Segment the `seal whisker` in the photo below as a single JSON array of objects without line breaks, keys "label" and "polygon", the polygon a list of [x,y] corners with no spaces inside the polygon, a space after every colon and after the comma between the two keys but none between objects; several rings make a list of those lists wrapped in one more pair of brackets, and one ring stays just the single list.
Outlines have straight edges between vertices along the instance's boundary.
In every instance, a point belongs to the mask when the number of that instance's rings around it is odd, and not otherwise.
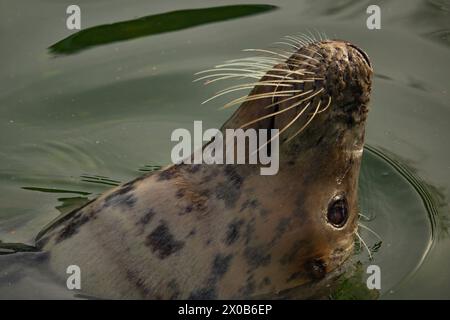
[{"label": "seal whisker", "polygon": [[312,40],[304,34],[299,34],[298,36],[305,41],[307,45],[313,44],[314,43],[310,41]]},{"label": "seal whisker", "polygon": [[[298,53],[294,53],[294,56],[298,56],[303,57],[307,59],[312,60],[318,63],[319,63],[321,62],[317,59],[310,56]],[[293,60],[301,61],[303,60],[298,60],[294,58]],[[311,65],[315,67],[317,66],[313,65]]]},{"label": "seal whisker", "polygon": [[197,82],[202,80],[211,78],[216,77],[220,77],[220,78],[207,81],[205,84],[209,84],[216,81],[230,78],[240,77],[243,78],[247,78],[260,79],[261,77],[257,75],[251,74],[228,73],[227,73],[221,73],[223,74],[219,74],[207,75],[193,80],[193,82]]},{"label": "seal whisker", "polygon": [[371,260],[373,260],[373,257],[371,253],[369,248],[363,239],[356,230],[356,234],[359,240],[363,245],[366,249],[368,253],[370,261]]},{"label": "seal whisker", "polygon": [[[196,73],[195,75],[198,75],[213,72],[233,71],[237,71],[248,72],[243,74],[250,74],[259,75],[260,77],[265,74],[266,74],[267,71],[273,71],[283,73],[297,74],[301,76],[303,76],[306,74],[316,74],[313,72],[307,71],[303,69],[299,69],[295,71],[283,69],[275,68],[264,70],[243,69],[237,68],[222,68],[216,67],[216,68],[204,70]],[[284,76],[277,75],[275,74],[271,74],[271,76],[285,78]]]},{"label": "seal whisker", "polygon": [[315,31],[316,32],[318,36],[320,41],[323,41],[322,35],[316,28]]},{"label": "seal whisker", "polygon": [[272,80],[262,81],[250,83],[245,83],[229,87],[221,90],[216,93],[221,93],[228,90],[238,88],[244,87],[246,88],[250,86],[264,86],[262,85],[274,86],[291,87],[296,83],[304,83],[313,82],[317,80],[322,80],[322,78],[306,78],[308,79],[296,80],[289,79],[287,80]]},{"label": "seal whisker", "polygon": [[297,50],[301,49],[301,47],[294,44],[288,42],[278,41],[279,42],[274,42],[274,44],[279,44],[288,46],[293,48]]},{"label": "seal whisker", "polygon": [[295,44],[299,46],[300,48],[304,46],[304,44],[301,40],[290,35],[285,35],[287,36],[283,36],[282,39],[289,41],[290,41]]},{"label": "seal whisker", "polygon": [[322,109],[317,112],[317,114],[319,114],[327,110],[331,104],[331,96],[327,97],[329,98],[328,101],[327,105]]},{"label": "seal whisker", "polygon": [[289,90],[287,91],[282,91],[281,90],[279,94],[274,94],[273,92],[254,95],[249,95],[243,96],[232,101],[223,106],[224,109],[240,103],[262,99],[266,98],[277,97],[282,97],[291,96],[290,93],[303,92],[300,90]]},{"label": "seal whisker", "polygon": [[[308,102],[305,106],[289,123],[284,127],[273,137],[262,145],[256,150],[253,153],[253,154],[260,151],[259,150],[263,148],[273,141],[275,139],[278,137],[285,131],[294,123],[299,119],[301,115],[305,112],[311,103],[312,102]],[[243,128],[244,126],[240,127]]]},{"label": "seal whisker", "polygon": [[311,43],[313,43],[317,42],[317,39],[316,39],[314,34],[308,29],[307,31],[309,34],[310,35],[306,35],[310,40],[311,38]]},{"label": "seal whisker", "polygon": [[297,39],[302,42],[303,45],[306,46],[309,44],[309,41],[304,37],[302,33],[298,33],[294,35],[291,35],[291,37],[293,37]]},{"label": "seal whisker", "polygon": [[363,217],[364,218],[368,220],[369,220],[371,219],[367,216],[361,213],[358,213],[358,215]]},{"label": "seal whisker", "polygon": [[[272,107],[273,107],[280,103],[284,103],[285,102],[299,97],[312,92],[315,90],[311,89],[301,94],[296,96],[292,96],[288,98],[277,102],[278,103],[273,103],[265,107],[266,109]],[[302,102],[306,101],[315,96],[324,90],[322,87],[321,89],[317,91],[310,96],[302,100],[297,102],[297,105],[301,104]]]},{"label": "seal whisker", "polygon": [[313,114],[308,120],[294,135],[289,138],[288,138],[286,142],[288,142],[294,138],[296,136],[302,132],[309,124],[314,118],[316,116],[317,112],[318,111],[320,107],[321,101],[319,101],[314,113]]},{"label": "seal whisker", "polygon": [[[311,89],[310,90],[303,92],[297,95],[291,96],[289,98],[281,100],[276,102],[272,101],[272,103],[264,107],[266,109],[273,107],[290,100],[303,96],[310,93],[314,91],[315,90]],[[306,100],[310,99],[309,98],[309,97],[305,99]],[[298,102],[303,102],[303,100]]]},{"label": "seal whisker", "polygon": [[278,111],[272,113],[267,115],[262,116],[258,118],[248,122],[242,125],[240,128],[244,128],[257,122],[274,116],[280,114],[281,114],[296,107],[307,100],[309,99],[307,97],[307,99],[300,101],[288,107]]},{"label": "seal whisker", "polygon": [[248,69],[230,68],[212,68],[214,69],[209,69],[197,72],[195,75],[199,75],[201,74],[213,72],[220,71],[240,71],[247,72],[251,73],[264,75],[264,72],[256,70]]},{"label": "seal whisker", "polygon": [[[303,69],[299,69],[294,71],[289,69],[288,70],[284,69],[274,68],[269,71],[274,71],[282,73],[296,74],[302,76],[303,76],[306,74],[315,74],[315,73],[307,71]],[[289,77],[288,77],[286,78],[293,79]],[[269,75],[272,76],[272,74]]]},{"label": "seal whisker", "polygon": [[286,45],[290,47],[297,48],[295,49],[300,50],[302,47],[303,49],[303,44],[298,41],[284,37],[280,40],[284,40],[282,41],[274,42],[277,44]]},{"label": "seal whisker", "polygon": [[230,63],[218,65],[214,68],[221,68],[230,67],[241,66],[253,68],[266,70],[266,71],[270,70],[273,66],[273,65],[266,64],[254,62],[236,62],[234,63]]},{"label": "seal whisker", "polygon": [[[309,46],[309,43],[304,41],[304,40],[294,37],[296,36],[291,36],[294,38],[300,40],[302,44],[302,48],[320,56],[322,58],[324,58],[322,54],[317,51],[307,47],[308,44]],[[316,44],[311,44],[314,45],[316,46]]]},{"label": "seal whisker", "polygon": [[301,44],[302,48],[306,46],[307,45],[309,44],[304,40],[298,37],[291,35],[287,36],[284,37],[287,39],[291,39],[291,40],[296,42],[300,44]]},{"label": "seal whisker", "polygon": [[242,58],[227,60],[224,62],[229,63],[230,63],[242,61],[266,61],[267,63],[271,63],[273,64],[283,62],[286,60],[280,59],[282,58],[263,56],[251,56],[249,57]]},{"label": "seal whisker", "polygon": [[[320,56],[322,59],[323,57],[323,55],[317,51],[307,47],[307,45],[310,43],[305,42],[305,41],[294,36],[286,36],[286,38],[290,38],[295,39],[302,45],[302,48]],[[296,40],[291,40],[294,41]]]},{"label": "seal whisker", "polygon": [[270,50],[262,49],[245,49],[242,51],[247,52],[258,52],[267,53],[282,57],[282,58],[287,59],[290,57]]},{"label": "seal whisker", "polygon": [[[243,76],[248,77],[246,76],[251,76],[254,78],[260,79],[266,72],[255,70],[246,69],[228,68],[218,68],[216,69],[210,69],[199,72],[197,75],[211,72],[216,71],[220,72],[225,71],[243,71],[248,73],[237,74],[231,73],[224,73],[212,74],[201,77],[194,80],[195,82],[213,77],[218,76],[226,76],[230,75]],[[270,71],[275,71],[275,72],[295,74],[302,76],[307,75],[305,74],[310,74],[314,75],[316,73],[307,71],[303,71],[303,69],[297,70],[295,71],[275,68],[274,69],[270,69]],[[294,80],[290,77],[287,77],[283,75],[274,74],[270,74],[271,77],[279,78],[284,79],[286,78]]]},{"label": "seal whisker", "polygon": [[[272,67],[276,64],[279,63],[283,63],[288,66],[294,67],[294,68],[298,67],[298,64],[289,63],[285,61],[282,59],[277,59],[279,58],[274,59],[270,57],[264,57],[260,56],[262,57],[253,57],[245,58],[230,60],[224,61],[227,63],[243,62],[260,63],[265,63],[269,64],[270,62],[270,67]],[[299,61],[297,60],[298,63],[304,64],[313,67],[317,67],[304,61]],[[293,59],[291,60],[295,60],[297,59]]]},{"label": "seal whisker", "polygon": [[272,62],[253,61],[242,61],[243,59],[242,60],[228,61],[227,61],[220,65],[217,65],[216,68],[219,67],[231,65],[250,65],[269,67],[267,68],[273,67],[274,63]]},{"label": "seal whisker", "polygon": [[378,233],[377,235],[377,233],[367,226],[361,223],[358,223],[359,226],[365,229],[371,233],[375,236],[381,241],[382,241],[381,235],[380,237]]},{"label": "seal whisker", "polygon": [[[312,37],[315,41],[323,41],[322,37],[319,31],[315,28],[314,29],[312,33],[309,29],[308,31]],[[317,40],[316,38],[317,36]]]},{"label": "seal whisker", "polygon": [[257,83],[249,83],[237,86],[230,87],[226,89],[222,90],[218,92],[212,97],[202,102],[202,104],[204,104],[216,98],[226,94],[241,90],[250,89],[257,86],[274,86],[276,87],[281,86],[288,87],[292,87],[292,85],[290,84],[277,83],[259,82],[255,82]]},{"label": "seal whisker", "polygon": [[291,84],[299,83],[303,83],[312,82],[316,80],[321,80],[321,78],[306,78],[308,79],[296,80],[292,79],[284,80],[273,80],[261,81],[250,83],[245,83],[229,87],[225,89],[219,91],[219,93],[230,89],[237,88],[243,86],[249,86],[272,85],[276,85],[290,87],[293,85]]},{"label": "seal whisker", "polygon": [[237,88],[259,86],[266,86],[264,85],[271,86],[277,86],[292,87],[292,84],[284,83],[284,81],[280,80],[275,80],[273,81],[263,81],[250,83],[246,83],[229,87],[225,89],[219,91],[218,93],[222,93],[222,92]]},{"label": "seal whisker", "polygon": [[[260,79],[259,77],[241,76],[232,75],[229,75],[225,76],[221,76],[215,79],[207,80],[204,83],[204,85],[208,85],[214,82],[222,80],[225,80],[233,78],[242,78],[240,79],[247,78]],[[194,80],[193,82],[197,81],[198,80]]]},{"label": "seal whisker", "polygon": [[310,38],[309,38],[305,35],[300,33],[299,35],[298,33],[298,37],[303,38],[307,45],[311,45],[319,48],[319,44],[313,41],[312,43]]}]

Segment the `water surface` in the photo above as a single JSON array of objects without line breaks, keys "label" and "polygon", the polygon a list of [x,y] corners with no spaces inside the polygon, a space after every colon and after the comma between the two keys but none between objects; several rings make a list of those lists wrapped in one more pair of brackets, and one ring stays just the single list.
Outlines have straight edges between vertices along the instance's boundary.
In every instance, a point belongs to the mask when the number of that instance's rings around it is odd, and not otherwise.
[{"label": "water surface", "polygon": [[[226,60],[245,56],[240,50],[246,48],[266,48],[283,36],[300,32],[325,32],[329,37],[350,40],[369,53],[375,70],[372,104],[366,135],[368,145],[376,151],[365,150],[360,185],[361,212],[369,218],[361,221],[380,235],[383,244],[373,254],[374,260],[369,262],[367,253],[362,250],[356,256],[365,264],[379,264],[382,270],[382,287],[379,298],[450,298],[450,240],[448,236],[450,171],[448,142],[450,106],[449,102],[450,2],[442,0],[418,1],[378,1],[382,11],[382,30],[368,30],[365,25],[369,1],[309,1],[287,0],[267,2],[249,0],[244,11],[230,11],[210,8],[243,5],[236,1],[126,1],[78,1],[82,11],[82,34],[67,30],[65,24],[67,1],[0,1],[0,146],[0,239],[5,242],[31,242],[34,236],[62,211],[72,208],[113,186],[170,161],[170,132],[179,127],[191,128],[194,120],[203,120],[205,127],[219,127],[233,110],[219,111],[222,101],[203,105],[199,104],[224,86],[204,86],[192,82],[194,73]],[[174,11],[191,14],[176,29],[171,23],[158,29],[147,28],[144,17],[166,23]],[[29,269],[27,277],[49,289],[43,295],[59,291]],[[376,246],[378,240],[371,232],[360,230],[369,247]],[[129,27],[134,31],[119,37],[114,32]],[[193,13],[216,12],[212,19]],[[104,36],[90,38],[92,30]],[[3,291],[0,296],[14,295]]]}]

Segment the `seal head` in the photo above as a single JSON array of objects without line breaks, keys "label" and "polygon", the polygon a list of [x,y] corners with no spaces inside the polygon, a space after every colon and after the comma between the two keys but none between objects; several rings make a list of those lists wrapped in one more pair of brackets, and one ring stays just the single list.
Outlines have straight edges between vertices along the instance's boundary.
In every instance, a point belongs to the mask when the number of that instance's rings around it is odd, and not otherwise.
[{"label": "seal head", "polygon": [[[223,128],[247,127],[260,128],[275,128],[280,130],[280,171],[276,178],[280,187],[271,197],[277,203],[290,203],[275,199],[279,197],[295,198],[295,207],[291,209],[297,214],[295,219],[278,212],[278,219],[289,221],[289,226],[283,235],[285,243],[273,251],[289,253],[281,258],[291,269],[287,278],[291,285],[300,285],[314,279],[320,279],[340,265],[352,251],[358,221],[357,186],[361,159],[364,143],[365,122],[367,117],[373,70],[367,54],[351,43],[344,41],[321,41],[304,46],[289,57],[286,61],[275,66],[261,81],[288,84],[279,87],[256,86],[248,97],[274,92],[274,96],[245,102]],[[270,185],[278,184],[271,180]]]}]

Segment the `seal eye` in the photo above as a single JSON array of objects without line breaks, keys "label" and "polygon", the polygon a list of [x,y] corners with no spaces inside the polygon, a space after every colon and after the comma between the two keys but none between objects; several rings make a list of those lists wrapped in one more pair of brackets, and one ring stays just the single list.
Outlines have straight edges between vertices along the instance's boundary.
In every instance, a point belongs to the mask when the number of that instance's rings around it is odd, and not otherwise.
[{"label": "seal eye", "polygon": [[348,213],[347,202],[345,198],[335,198],[331,203],[328,208],[327,217],[328,222],[332,224],[335,228],[340,228],[344,226],[346,222],[348,217]]}]

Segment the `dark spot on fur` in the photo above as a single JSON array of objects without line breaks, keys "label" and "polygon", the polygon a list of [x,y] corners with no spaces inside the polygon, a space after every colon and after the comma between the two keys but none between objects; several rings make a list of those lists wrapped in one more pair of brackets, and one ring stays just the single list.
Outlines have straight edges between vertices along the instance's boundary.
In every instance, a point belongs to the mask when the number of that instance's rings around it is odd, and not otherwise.
[{"label": "dark spot on fur", "polygon": [[217,254],[214,259],[213,261],[211,277],[211,281],[216,281],[220,279],[228,270],[231,260],[233,256],[231,254],[226,256],[221,254]]},{"label": "dark spot on fur", "polygon": [[134,285],[143,298],[149,297],[150,292],[149,288],[145,285],[145,281],[133,272],[129,270],[127,270],[126,273],[127,280]]},{"label": "dark spot on fur", "polygon": [[294,260],[297,256],[300,249],[306,245],[305,241],[297,240],[292,246],[286,254],[281,257],[280,262],[282,265],[288,264],[294,261]]},{"label": "dark spot on fur", "polygon": [[249,266],[254,269],[262,266],[266,266],[270,263],[271,259],[271,254],[266,252],[268,251],[267,250],[260,246],[256,247],[247,247],[244,252],[244,255]]},{"label": "dark spot on fur", "polygon": [[186,237],[187,238],[194,236],[196,233],[196,228],[194,227],[188,234]]},{"label": "dark spot on fur", "polygon": [[271,241],[269,245],[273,245],[281,238],[288,228],[291,221],[291,219],[290,217],[286,217],[280,219],[277,225],[274,236]]},{"label": "dark spot on fur", "polygon": [[139,220],[137,223],[137,224],[141,225],[145,225],[149,223],[155,214],[154,210],[153,209],[149,209]]},{"label": "dark spot on fur", "polygon": [[183,195],[185,194],[183,190],[179,189],[179,191],[178,189],[175,195],[176,197],[177,198],[179,199],[185,196]]},{"label": "dark spot on fur", "polygon": [[169,180],[177,176],[178,170],[176,165],[174,165],[160,172],[159,172],[157,181],[158,180],[159,181]]},{"label": "dark spot on fur", "polygon": [[136,197],[130,192],[132,192],[134,188],[133,184],[125,184],[117,190],[104,198],[104,206],[106,207],[110,207],[120,205],[124,205],[129,207],[133,207],[137,201]]},{"label": "dark spot on fur", "polygon": [[[293,215],[297,221],[299,221],[303,224],[308,222],[309,216],[305,213],[307,212],[304,207],[304,198],[300,195],[296,200],[295,202],[296,206],[295,210],[293,213]],[[305,173],[304,180],[305,185],[308,185],[311,181],[312,176],[308,173]]]},{"label": "dark spot on fur", "polygon": [[266,276],[266,277],[263,278],[259,286],[261,288],[262,288],[271,284],[271,280],[270,278]]},{"label": "dark spot on fur", "polygon": [[206,285],[202,288],[194,291],[190,293],[189,299],[216,299],[216,291],[217,283],[225,274],[228,270],[232,257],[231,253],[230,255],[217,254],[212,262],[211,273],[206,282]]},{"label": "dark spot on fur", "polygon": [[225,165],[225,174],[227,177],[230,183],[238,189],[240,189],[242,185],[243,181],[243,179],[239,174],[237,171],[235,166],[229,165]]},{"label": "dark spot on fur", "polygon": [[127,206],[129,207],[133,207],[137,201],[137,198],[135,196],[130,194],[131,195],[127,195],[124,199],[123,203]]},{"label": "dark spot on fur", "polygon": [[127,183],[123,185],[117,190],[106,197],[105,198],[105,202],[109,202],[110,201],[116,197],[121,195],[125,195],[126,194],[134,189],[134,187],[132,183]]},{"label": "dark spot on fur", "polygon": [[235,204],[239,197],[240,193],[235,189],[230,188],[228,184],[223,182],[218,184],[215,190],[215,194],[217,198],[217,199],[222,200],[225,202],[225,206],[228,208],[232,208]]},{"label": "dark spot on fur", "polygon": [[245,243],[247,246],[250,242],[253,236],[255,229],[256,229],[255,224],[255,219],[253,218],[248,222],[247,223],[245,229],[244,237],[245,239]]},{"label": "dark spot on fur", "polygon": [[[129,183],[126,183],[115,192],[116,195],[121,195],[126,194],[134,190],[134,185]],[[105,199],[106,200],[108,197]]]},{"label": "dark spot on fur", "polygon": [[287,282],[289,282],[297,279],[301,277],[304,273],[300,271],[296,272],[295,272],[290,275],[286,281]]},{"label": "dark spot on fur", "polygon": [[69,238],[78,232],[80,227],[90,220],[89,216],[83,212],[80,212],[73,216],[71,220],[67,221],[67,223],[61,230],[56,238],[57,243],[64,240]]},{"label": "dark spot on fur", "polygon": [[185,242],[176,240],[171,233],[165,221],[161,221],[158,227],[157,227],[147,236],[146,240],[146,244],[152,248],[152,252],[157,254],[160,259],[165,259],[165,258],[183,248]]},{"label": "dark spot on fur", "polygon": [[265,208],[261,208],[259,212],[262,217],[266,217],[269,213],[270,212],[269,210]]},{"label": "dark spot on fur", "polygon": [[201,167],[201,165],[199,164],[192,164],[190,165],[185,165],[185,167],[186,171],[193,174],[199,171]]},{"label": "dark spot on fur", "polygon": [[184,210],[185,211],[183,211],[179,214],[182,215],[192,212],[193,208],[193,206],[194,205],[190,204],[186,206]]},{"label": "dark spot on fur", "polygon": [[216,289],[214,288],[200,288],[202,289],[198,289],[191,292],[189,297],[187,298],[190,300],[212,300],[217,298],[216,295]]},{"label": "dark spot on fur", "polygon": [[167,285],[167,288],[170,300],[178,299],[180,296],[180,291],[178,283],[177,284],[176,279],[172,279]]},{"label": "dark spot on fur", "polygon": [[242,295],[246,298],[247,298],[253,294],[256,288],[256,284],[255,283],[253,274],[249,275],[244,286],[239,290]]},{"label": "dark spot on fur", "polygon": [[228,226],[226,233],[225,244],[230,245],[234,243],[238,240],[240,235],[239,233],[240,229],[244,222],[241,218],[241,220],[234,219]]},{"label": "dark spot on fur", "polygon": [[144,174],[143,174],[133,180],[132,180],[128,182],[123,185],[124,187],[128,187],[130,186],[134,188],[135,188],[137,183],[149,177],[155,173],[153,172],[149,172]]},{"label": "dark spot on fur", "polygon": [[259,203],[257,199],[247,199],[242,205],[240,211],[241,212],[246,209],[255,209],[259,204]]},{"label": "dark spot on fur", "polygon": [[234,207],[241,194],[240,190],[243,182],[243,178],[237,172],[236,168],[231,165],[225,165],[224,172],[226,178],[226,182],[219,183],[215,189],[215,193],[217,198],[224,201],[227,208],[231,208]]}]

